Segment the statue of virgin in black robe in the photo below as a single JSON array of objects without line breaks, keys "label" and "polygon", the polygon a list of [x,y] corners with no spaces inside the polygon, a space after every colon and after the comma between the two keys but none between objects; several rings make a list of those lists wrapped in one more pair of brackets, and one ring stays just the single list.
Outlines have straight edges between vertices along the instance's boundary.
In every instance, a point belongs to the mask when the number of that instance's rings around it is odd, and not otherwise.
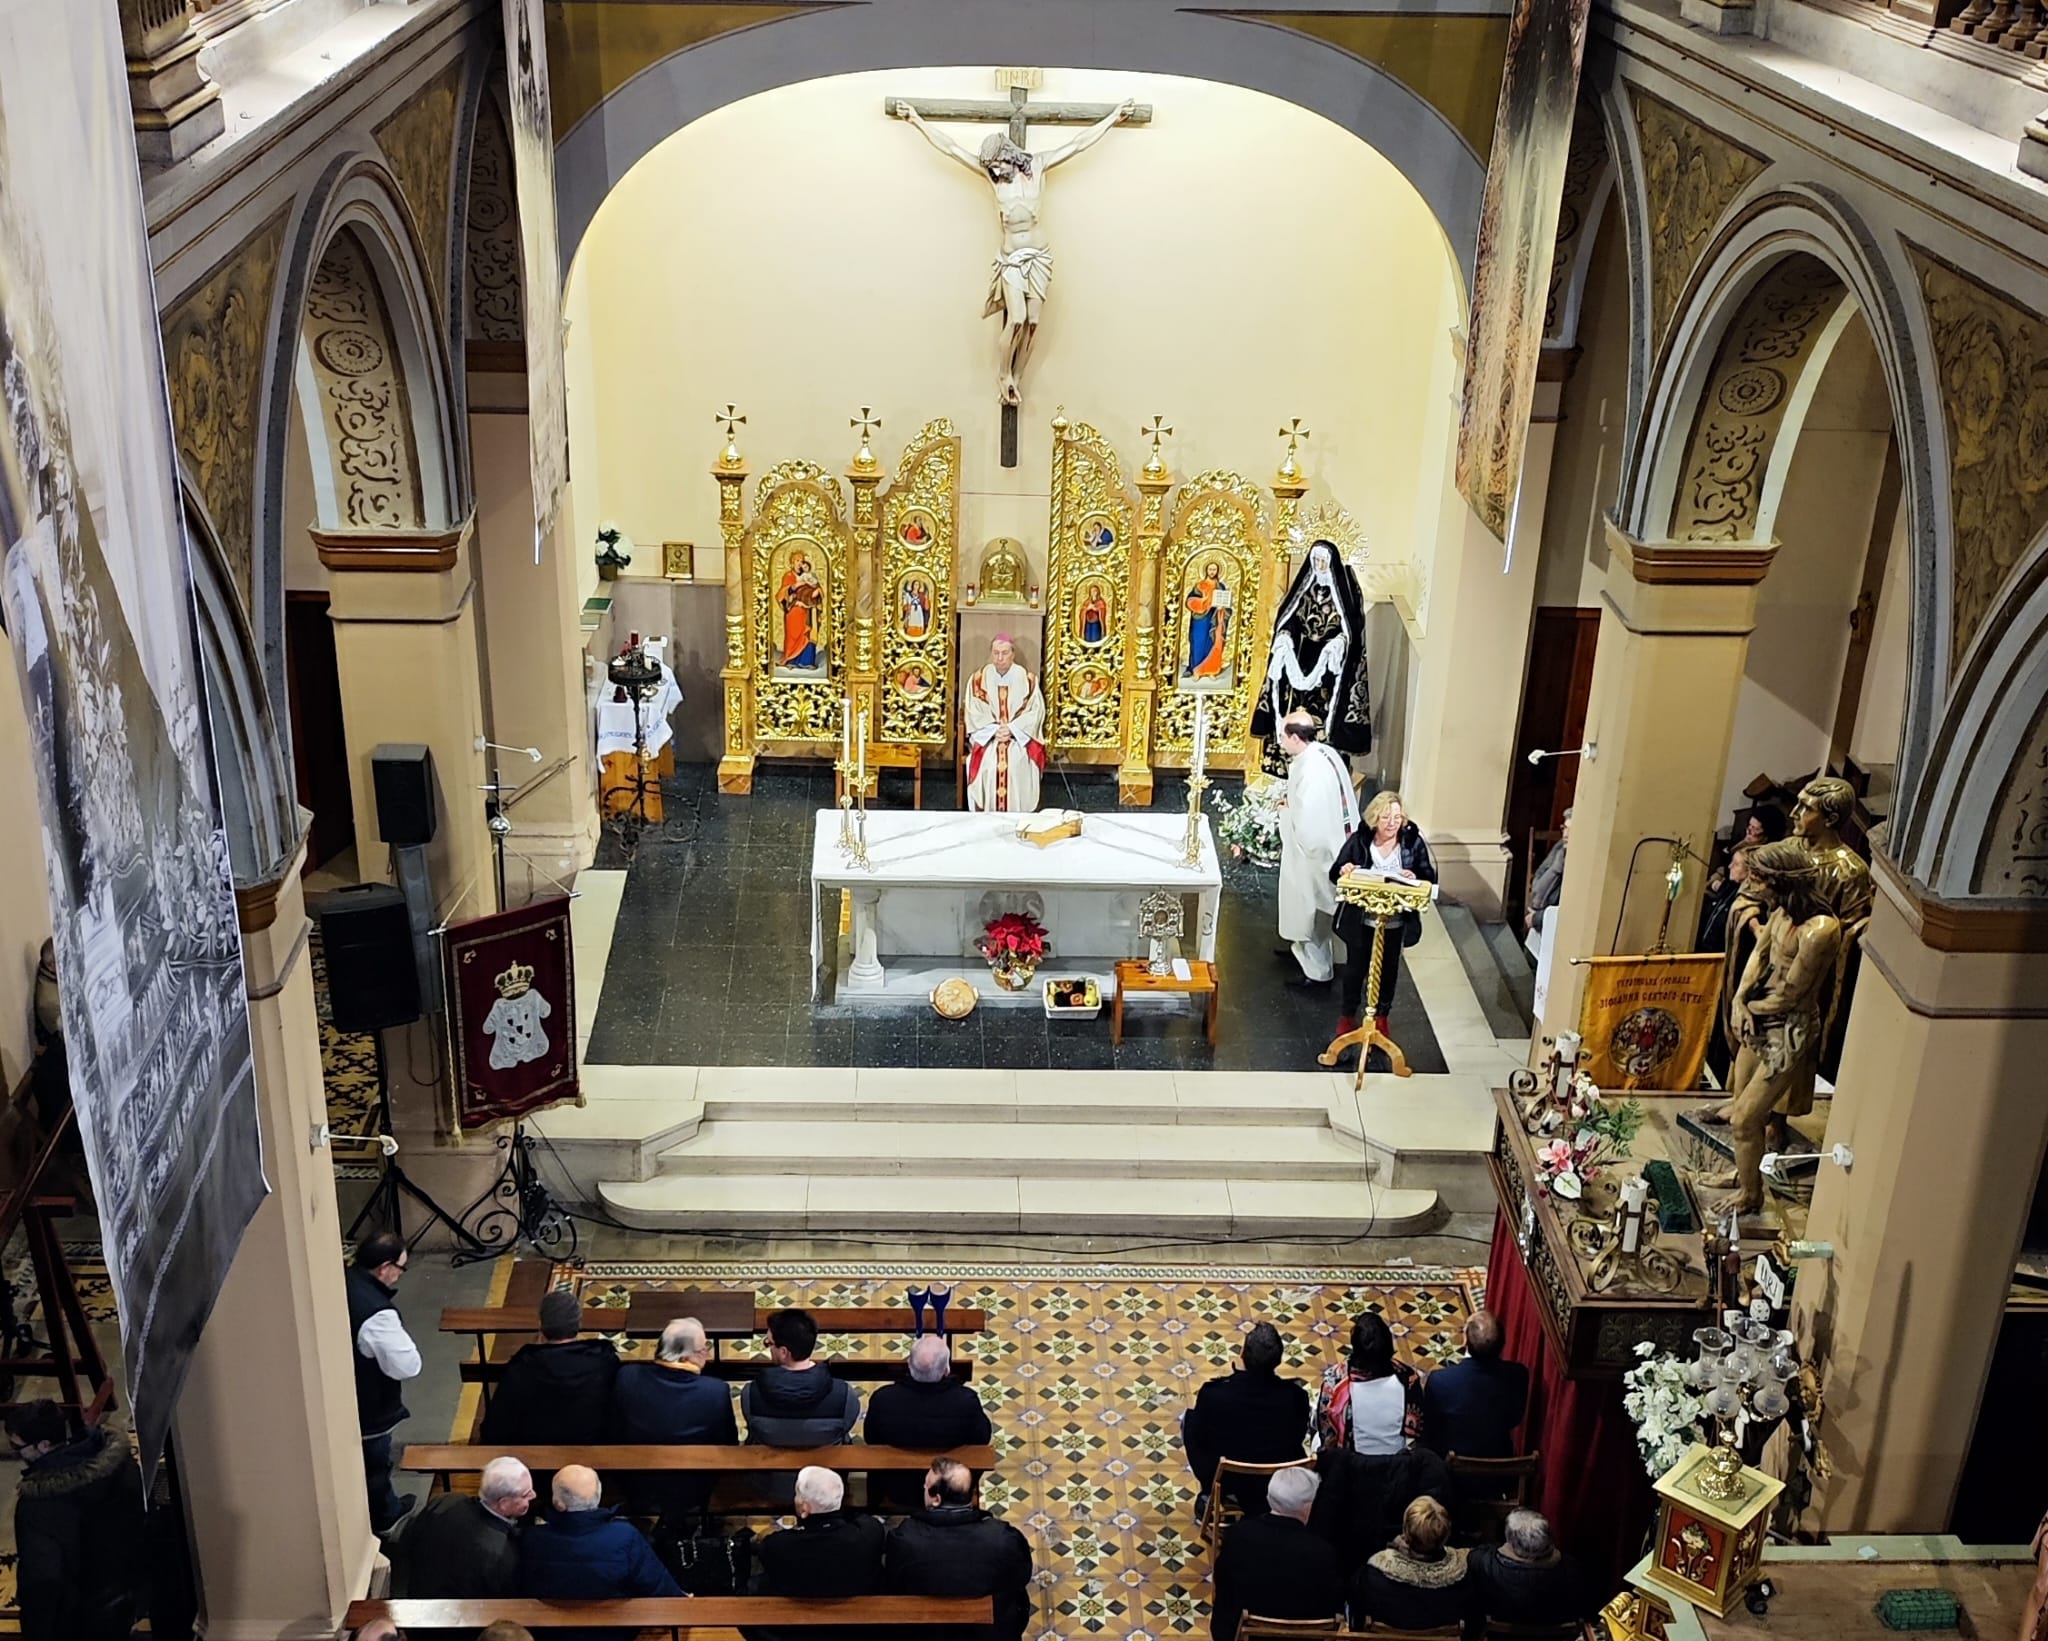
[{"label": "statue of virgin in black robe", "polygon": [[1364,625],[1364,600],[1355,574],[1328,540],[1315,540],[1279,607],[1266,672],[1251,722],[1251,733],[1263,739],[1265,769],[1284,776],[1287,760],[1278,743],[1278,725],[1289,712],[1301,707],[1314,715],[1322,727],[1322,739],[1345,754],[1369,752],[1372,742]]}]

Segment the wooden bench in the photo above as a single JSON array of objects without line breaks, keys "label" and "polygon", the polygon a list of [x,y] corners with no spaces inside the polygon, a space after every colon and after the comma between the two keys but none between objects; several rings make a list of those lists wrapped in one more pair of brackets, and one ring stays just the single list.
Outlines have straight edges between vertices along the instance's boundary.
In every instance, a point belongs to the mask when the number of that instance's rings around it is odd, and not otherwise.
[{"label": "wooden bench", "polygon": [[436,1487],[446,1487],[452,1475],[479,1472],[496,1457],[513,1457],[535,1472],[554,1472],[571,1465],[587,1465],[602,1475],[624,1471],[709,1472],[737,1475],[795,1471],[813,1465],[843,1471],[924,1473],[933,1457],[945,1452],[979,1473],[994,1469],[997,1459],[992,1445],[930,1450],[859,1444],[811,1448],[781,1448],[757,1445],[689,1445],[675,1446],[624,1444],[519,1446],[408,1444],[403,1451],[399,1467],[407,1472],[432,1474]]},{"label": "wooden bench", "polygon": [[[907,1359],[845,1358],[818,1358],[819,1362],[841,1380],[858,1383],[898,1383],[910,1377]],[[759,1379],[772,1364],[764,1359],[720,1359],[707,1362],[702,1370],[706,1377],[717,1377],[729,1382],[745,1382]],[[485,1385],[487,1403],[489,1389],[504,1376],[508,1363],[497,1361],[468,1361],[460,1364],[459,1373],[464,1382]],[[957,1358],[950,1361],[951,1376],[964,1382],[973,1380],[975,1364],[971,1359]]]},{"label": "wooden bench", "polygon": [[[715,1353],[723,1340],[755,1337],[765,1331],[776,1308],[755,1306],[752,1293],[733,1290],[641,1290],[633,1292],[626,1307],[584,1307],[583,1331],[639,1338],[656,1338],[670,1320],[693,1316],[702,1323]],[[486,1335],[537,1336],[539,1293],[515,1303],[509,1291],[506,1305],[487,1307],[448,1307],[441,1313],[440,1332],[475,1335],[481,1355]],[[914,1332],[914,1312],[902,1307],[813,1309],[810,1313],[821,1334],[886,1335]],[[985,1332],[988,1318],[983,1310],[948,1307],[944,1336]]]},{"label": "wooden bench", "polygon": [[674,1639],[696,1631],[758,1625],[793,1628],[832,1626],[873,1626],[880,1635],[893,1628],[939,1625],[987,1625],[994,1621],[992,1597],[950,1599],[889,1595],[837,1600],[799,1600],[765,1597],[640,1598],[603,1601],[560,1602],[519,1599],[439,1600],[435,1599],[359,1600],[349,1604],[344,1622],[353,1631],[380,1617],[391,1620],[411,1637],[441,1630],[472,1633],[495,1621],[510,1620],[538,1633],[561,1628],[612,1625],[631,1632],[647,1629],[666,1630]]}]

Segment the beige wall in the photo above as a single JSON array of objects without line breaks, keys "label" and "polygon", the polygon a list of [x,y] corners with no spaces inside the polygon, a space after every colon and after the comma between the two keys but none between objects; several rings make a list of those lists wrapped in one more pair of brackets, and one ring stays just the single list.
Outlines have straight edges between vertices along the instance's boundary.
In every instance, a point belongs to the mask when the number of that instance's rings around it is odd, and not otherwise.
[{"label": "beige wall", "polygon": [[[597,591],[599,580],[595,564],[596,534],[601,525],[599,488],[603,465],[597,415],[596,352],[592,345],[591,279],[571,277],[564,294],[565,398],[570,438],[570,484],[560,503],[561,517],[568,521],[569,538],[565,545],[575,569],[578,607]],[[707,429],[712,406],[708,401],[699,408]],[[639,563],[638,569],[659,573],[658,564]],[[704,539],[717,540],[715,532]]]},{"label": "beige wall", "polygon": [[309,439],[297,393],[290,396],[289,424],[285,448],[285,480],[282,505],[284,584],[288,591],[326,591],[329,586],[328,571],[319,559],[309,533],[317,521]]},{"label": "beige wall", "polygon": [[0,1098],[20,1083],[33,1053],[33,985],[41,945],[52,931],[34,765],[18,675],[11,661],[0,666],[0,856],[10,864],[10,871],[0,875]]},{"label": "beige wall", "polygon": [[[1456,411],[1440,381],[1446,336],[1460,321],[1461,287],[1443,238],[1422,200],[1379,154],[1315,114],[1242,88],[1166,77],[1049,70],[1039,99],[1149,100],[1154,125],[1116,133],[1047,180],[1046,226],[1058,261],[1046,322],[1027,373],[1020,466],[998,466],[994,323],[980,316],[998,232],[986,184],[882,114],[883,95],[986,97],[990,71],[961,68],[838,76],[752,97],[699,120],[656,149],[612,193],[583,243],[568,281],[568,362],[576,539],[584,557],[601,521],[611,518],[650,556],[664,539],[716,542],[716,492],[707,470],[721,443],[710,413],[730,397],[749,415],[741,442],[756,473],[798,454],[840,468],[854,451],[847,418],[864,402],[885,416],[884,460],[928,417],[951,416],[965,439],[963,544],[970,565],[989,535],[1015,534],[1043,568],[1051,415],[1060,403],[1136,457],[1138,424],[1157,411],[1178,430],[1166,453],[1178,475],[1231,466],[1263,482],[1280,456],[1274,428],[1297,414],[1315,431],[1303,459],[1317,487],[1355,512],[1382,558],[1428,557],[1438,534],[1440,469]],[[988,128],[957,128],[976,144]]]},{"label": "beige wall", "polygon": [[1884,581],[1876,613],[1876,629],[1868,657],[1849,754],[1866,769],[1896,765],[1902,734],[1908,680],[1911,606],[1911,544],[1908,534],[1908,512],[1902,497],[1895,519]]}]

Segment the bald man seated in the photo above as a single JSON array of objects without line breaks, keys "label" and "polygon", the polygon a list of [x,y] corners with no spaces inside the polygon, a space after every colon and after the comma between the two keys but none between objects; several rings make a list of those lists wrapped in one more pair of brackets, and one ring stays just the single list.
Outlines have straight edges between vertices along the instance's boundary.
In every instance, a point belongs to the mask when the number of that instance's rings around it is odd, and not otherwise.
[{"label": "bald man seated", "polygon": [[1434,1369],[1425,1380],[1422,1393],[1420,1441],[1439,1454],[1491,1459],[1510,1457],[1517,1451],[1513,1433],[1523,1422],[1529,1401],[1530,1379],[1527,1367],[1503,1357],[1503,1330],[1495,1315],[1483,1310],[1472,1315],[1465,1328],[1466,1359]]},{"label": "bald man seated", "polygon": [[[946,1598],[994,1597],[994,1625],[968,1628],[960,1633],[980,1641],[1020,1641],[1030,1622],[1033,1563],[1030,1543],[1018,1529],[979,1508],[977,1479],[971,1470],[954,1457],[935,1458],[924,1477],[924,1508],[890,1529],[885,1550],[885,1572],[890,1593]],[[951,1640],[956,1632],[949,1629],[939,1633]]]},{"label": "bald man seated", "polygon": [[[557,1472],[552,1489],[553,1512],[546,1521],[533,1524],[521,1535],[520,1594],[533,1599],[563,1601],[679,1596],[685,1594],[654,1554],[647,1541],[635,1527],[601,1504],[601,1483],[595,1470],[577,1464]],[[638,1633],[601,1628],[556,1629],[550,1632],[555,1641],[628,1641]]]},{"label": "bald man seated", "polygon": [[[988,1443],[992,1438],[991,1424],[983,1404],[971,1385],[952,1376],[950,1349],[946,1339],[928,1334],[914,1343],[910,1354],[908,1379],[878,1387],[871,1398],[864,1425],[865,1440],[872,1445],[895,1446],[931,1454]],[[917,1476],[872,1474],[869,1498],[876,1507],[913,1511],[921,1504],[921,1485]]]},{"label": "bald man seated", "polygon": [[[610,1440],[621,1444],[672,1445],[736,1445],[739,1439],[731,1391],[725,1380],[704,1374],[710,1346],[699,1320],[685,1316],[671,1321],[662,1329],[653,1360],[623,1364],[612,1389]],[[635,1513],[671,1517],[703,1507],[719,1478],[708,1472],[666,1474],[641,1472],[631,1474],[626,1483],[627,1500]]]}]

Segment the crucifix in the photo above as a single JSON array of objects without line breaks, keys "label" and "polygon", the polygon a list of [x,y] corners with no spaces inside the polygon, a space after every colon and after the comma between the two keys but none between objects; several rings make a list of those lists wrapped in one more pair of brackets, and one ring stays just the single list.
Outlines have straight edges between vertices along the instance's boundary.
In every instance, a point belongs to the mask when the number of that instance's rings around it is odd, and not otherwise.
[{"label": "crucifix", "polygon": [[[885,113],[908,121],[936,150],[986,178],[993,188],[1002,230],[1002,247],[995,263],[983,314],[1002,319],[1000,394],[1002,409],[1001,464],[1016,467],[1022,369],[1030,351],[1050,285],[1052,258],[1041,224],[1043,173],[1091,147],[1118,124],[1150,124],[1152,108],[1129,101],[1114,105],[1066,103],[1029,104],[1029,91],[1043,85],[1042,69],[998,69],[997,84],[1009,94],[1005,102],[885,100]],[[991,134],[976,151],[933,129],[926,120],[1004,124],[1006,131]],[[1087,128],[1061,145],[1034,154],[1025,145],[1030,125],[1077,125]]]}]

